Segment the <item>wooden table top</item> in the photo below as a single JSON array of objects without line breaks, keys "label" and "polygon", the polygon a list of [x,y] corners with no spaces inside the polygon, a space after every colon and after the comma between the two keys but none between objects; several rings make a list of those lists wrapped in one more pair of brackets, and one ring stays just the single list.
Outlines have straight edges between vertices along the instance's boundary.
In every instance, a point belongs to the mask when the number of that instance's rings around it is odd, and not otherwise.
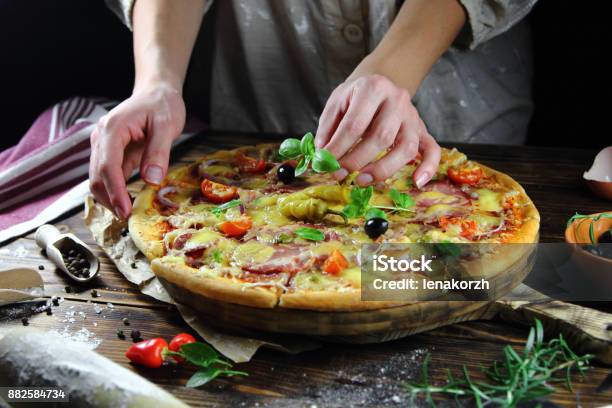
[{"label": "wooden table top", "polygon": [[[526,339],[527,329],[500,322],[472,322],[457,324],[392,342],[372,345],[348,345],[328,344],[319,349],[294,356],[262,348],[249,363],[238,364],[236,368],[250,373],[246,378],[219,379],[199,389],[190,389],[182,386],[194,370],[174,365],[155,370],[131,366],[123,355],[131,342],[117,338],[116,329],[139,329],[144,339],[159,336],[169,339],[178,332],[190,330],[175,309],[142,294],[118,272],[109,259],[98,248],[97,253],[101,260],[101,272],[99,278],[85,285],[76,285],[56,271],[52,263],[44,257],[30,234],[0,248],[0,263],[3,267],[14,265],[36,268],[41,264],[46,296],[63,296],[66,300],[49,316],[43,313],[30,316],[30,326],[72,333],[82,331],[101,342],[97,350],[101,354],[149,379],[193,406],[312,406],[359,406],[406,405],[406,397],[401,388],[402,381],[420,380],[421,364],[426,353],[431,353],[430,374],[434,382],[442,382],[446,376],[446,368],[458,373],[464,363],[476,375],[480,366],[487,366],[495,359],[500,359],[503,345],[511,344],[520,350]],[[610,203],[595,197],[581,180],[582,174],[590,165],[596,151],[534,147],[508,147],[477,145],[460,145],[459,149],[467,153],[469,157],[510,175],[523,185],[539,210],[542,218],[540,237],[542,242],[562,242],[565,223],[574,212],[593,213],[611,209]],[[596,364],[588,373],[584,381],[576,380],[573,393],[562,388],[549,399],[562,406],[600,406],[612,403],[612,392],[596,393],[595,389],[610,372],[610,368]],[[271,139],[246,135],[202,134],[174,150],[173,158],[183,157],[196,144],[204,144],[217,148],[222,148],[267,141]],[[82,208],[55,222],[61,229],[73,232],[93,247],[97,248],[81,219]],[[28,307],[16,313],[14,308],[0,308],[0,326],[21,326],[21,317],[30,313]],[[125,327],[120,321],[127,316],[132,325]],[[90,291],[96,288],[100,297],[92,298]],[[72,286],[72,293],[66,293],[65,286]]]}]

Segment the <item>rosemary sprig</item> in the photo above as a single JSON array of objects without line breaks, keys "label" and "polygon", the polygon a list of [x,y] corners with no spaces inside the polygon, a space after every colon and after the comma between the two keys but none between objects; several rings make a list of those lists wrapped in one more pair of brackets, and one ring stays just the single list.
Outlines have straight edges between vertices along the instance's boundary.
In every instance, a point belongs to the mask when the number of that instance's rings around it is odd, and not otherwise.
[{"label": "rosemary sprig", "polygon": [[463,366],[461,377],[454,377],[449,369],[445,385],[435,386],[429,383],[429,353],[425,358],[422,369],[422,383],[409,383],[404,385],[406,390],[412,398],[422,394],[430,405],[435,406],[433,394],[443,394],[454,397],[458,405],[461,398],[473,398],[476,406],[481,407],[489,405],[504,407],[515,407],[522,402],[537,400],[557,391],[552,384],[563,381],[568,390],[573,391],[571,384],[571,375],[575,370],[584,378],[584,373],[588,368],[588,362],[594,357],[590,355],[579,356],[574,353],[561,335],[545,343],[542,323],[536,319],[535,326],[531,328],[523,353],[517,353],[509,344],[503,348],[503,360],[494,362],[488,369],[482,369],[488,381],[474,381],[470,376],[466,366]]},{"label": "rosemary sprig", "polygon": [[574,220],[581,219],[592,219],[591,223],[589,227],[589,236],[592,244],[594,245],[597,243],[595,238],[594,227],[595,222],[596,222],[602,218],[612,218],[612,213],[602,213],[595,216],[591,215],[584,215],[577,213],[568,219],[567,227],[569,227]]}]

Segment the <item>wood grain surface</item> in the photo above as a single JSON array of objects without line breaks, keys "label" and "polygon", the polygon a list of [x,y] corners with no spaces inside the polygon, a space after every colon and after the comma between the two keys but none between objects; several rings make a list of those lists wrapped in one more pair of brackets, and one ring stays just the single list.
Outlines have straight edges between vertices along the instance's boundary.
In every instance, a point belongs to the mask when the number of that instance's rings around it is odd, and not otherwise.
[{"label": "wood grain surface", "polygon": [[[457,374],[464,363],[479,379],[479,367],[489,365],[493,359],[500,359],[503,345],[509,343],[520,349],[526,339],[527,328],[499,321],[459,323],[387,343],[364,345],[326,344],[320,349],[295,355],[269,350],[260,350],[251,362],[236,366],[250,374],[247,378],[221,379],[197,390],[182,387],[193,370],[172,364],[157,370],[139,368],[129,364],[123,354],[131,343],[117,338],[116,331],[138,329],[144,338],[162,336],[169,339],[178,332],[190,330],[174,309],[143,295],[118,272],[108,258],[98,248],[95,253],[101,258],[101,273],[97,279],[84,285],[77,285],[55,269],[43,255],[30,234],[0,248],[0,267],[21,266],[36,268],[42,264],[46,296],[63,296],[66,300],[54,309],[54,315],[32,314],[30,305],[0,307],[0,326],[21,325],[21,316],[30,316],[30,326],[73,334],[86,329],[91,341],[102,341],[96,351],[153,381],[193,406],[396,406],[409,405],[401,388],[402,381],[419,379],[422,360],[427,353],[431,354],[431,374],[434,382],[444,380],[447,367]],[[540,237],[541,242],[561,242],[566,221],[574,212],[591,213],[610,210],[611,204],[592,195],[581,179],[583,171],[587,170],[596,152],[587,150],[528,147],[507,147],[476,145],[458,145],[469,157],[510,175],[523,185],[539,210],[542,218]],[[595,389],[610,372],[610,367],[595,364],[583,381],[577,380],[573,393],[561,388],[549,400],[562,406],[604,406],[612,403],[612,391],[596,394]],[[226,148],[283,139],[249,135],[202,134],[174,150],[173,163],[190,161],[205,149]],[[59,228],[74,233],[94,248],[94,243],[81,218],[82,208],[54,222]],[[588,306],[611,311],[610,303],[595,303]],[[128,317],[131,326],[123,326],[122,317]],[[441,401],[442,405],[454,406],[453,401]],[[90,291],[95,288],[100,296],[94,298]]]}]

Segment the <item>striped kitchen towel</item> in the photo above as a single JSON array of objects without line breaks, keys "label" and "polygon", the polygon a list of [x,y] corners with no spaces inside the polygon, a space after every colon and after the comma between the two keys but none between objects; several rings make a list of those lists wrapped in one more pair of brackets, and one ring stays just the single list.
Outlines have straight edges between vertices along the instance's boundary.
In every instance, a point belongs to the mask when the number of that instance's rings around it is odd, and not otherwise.
[{"label": "striped kitchen towel", "polygon": [[[97,121],[109,111],[117,102],[99,98],[74,97],[57,104],[42,113],[17,145],[0,153],[0,243],[17,236],[24,234],[82,204],[85,196],[89,193],[88,178],[89,157],[91,152],[89,137]],[[194,133],[182,135],[176,142],[182,141]],[[190,125],[192,131],[199,130],[200,125]]]}]

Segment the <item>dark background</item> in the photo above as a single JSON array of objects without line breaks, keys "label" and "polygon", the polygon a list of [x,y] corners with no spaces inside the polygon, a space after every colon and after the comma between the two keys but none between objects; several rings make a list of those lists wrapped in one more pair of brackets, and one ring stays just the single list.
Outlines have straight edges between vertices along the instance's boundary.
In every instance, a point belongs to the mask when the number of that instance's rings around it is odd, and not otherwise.
[{"label": "dark background", "polygon": [[[1,149],[15,144],[39,113],[52,104],[70,96],[104,96],[119,100],[129,96],[133,80],[133,59],[131,49],[131,34],[100,0],[0,0],[0,116],[2,123]],[[610,46],[612,38],[612,27],[608,22],[611,3],[600,1],[540,0],[529,17],[533,32],[535,65],[534,96],[536,107],[528,138],[528,144],[539,145],[599,148],[609,144],[612,139],[607,128],[611,114],[609,107],[611,65],[610,60]]]}]

